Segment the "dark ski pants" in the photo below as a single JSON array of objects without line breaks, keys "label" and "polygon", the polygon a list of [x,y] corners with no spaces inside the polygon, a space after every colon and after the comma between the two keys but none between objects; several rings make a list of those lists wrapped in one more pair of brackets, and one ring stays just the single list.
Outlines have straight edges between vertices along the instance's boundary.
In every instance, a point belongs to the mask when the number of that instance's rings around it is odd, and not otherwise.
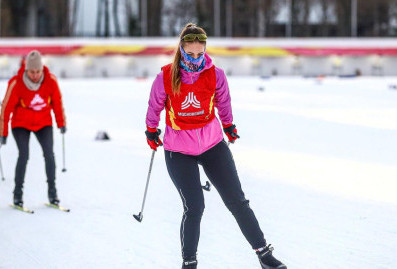
[{"label": "dark ski pants", "polygon": [[[29,160],[29,145],[30,135],[31,131],[27,129],[18,127],[11,130],[16,142],[19,151],[19,155],[17,161],[15,173],[15,191],[22,191],[26,169],[28,158]],[[55,187],[55,160],[53,150],[53,130],[52,126],[47,126],[33,133],[34,133],[42,148],[45,161],[45,168],[47,177],[48,187]]]},{"label": "dark ski pants", "polygon": [[233,158],[230,150],[225,141],[223,141],[202,154],[197,156],[187,155],[165,150],[165,158],[168,171],[171,178],[179,193],[183,203],[184,211],[180,231],[182,250],[182,257],[196,256],[200,233],[200,225],[201,219],[204,209],[204,200],[203,191],[200,181],[199,169],[198,164],[202,166],[208,178],[219,193],[226,206],[231,212],[235,218],[242,232],[247,240],[251,245],[253,249],[264,247],[266,242],[257,220],[242,190]]}]

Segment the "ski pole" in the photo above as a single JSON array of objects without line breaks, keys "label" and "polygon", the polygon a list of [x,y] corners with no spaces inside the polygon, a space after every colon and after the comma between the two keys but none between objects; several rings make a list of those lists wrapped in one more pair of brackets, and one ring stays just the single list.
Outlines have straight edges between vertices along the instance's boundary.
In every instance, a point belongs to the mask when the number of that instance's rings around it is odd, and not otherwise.
[{"label": "ski pole", "polygon": [[153,149],[152,154],[149,169],[147,179],[144,193],[144,197],[143,198],[141,210],[138,215],[133,214],[133,217],[139,222],[141,222],[143,218],[143,212],[146,198],[149,182],[152,168],[154,157],[156,151],[154,150]]},{"label": "ski pole", "polygon": [[[0,169],[2,180],[2,181],[6,181],[5,180],[2,164],[1,159],[1,154],[0,157]],[[1,144],[0,146],[0,153],[1,151]]]},{"label": "ski pole", "polygon": [[62,141],[63,157],[63,167],[62,172],[66,172],[65,163],[65,143],[64,134],[62,134]]}]

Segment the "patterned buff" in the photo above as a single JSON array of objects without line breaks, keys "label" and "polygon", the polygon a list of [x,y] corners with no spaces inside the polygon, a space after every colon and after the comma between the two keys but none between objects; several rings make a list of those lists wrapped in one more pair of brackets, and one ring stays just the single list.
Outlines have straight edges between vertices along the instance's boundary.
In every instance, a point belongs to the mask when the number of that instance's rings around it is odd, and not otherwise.
[{"label": "patterned buff", "polygon": [[182,46],[180,46],[181,55],[182,55],[180,63],[182,68],[185,70],[189,72],[196,72],[200,71],[204,68],[205,64],[205,59],[204,54],[198,58],[196,59],[195,59],[187,54],[184,50]]}]

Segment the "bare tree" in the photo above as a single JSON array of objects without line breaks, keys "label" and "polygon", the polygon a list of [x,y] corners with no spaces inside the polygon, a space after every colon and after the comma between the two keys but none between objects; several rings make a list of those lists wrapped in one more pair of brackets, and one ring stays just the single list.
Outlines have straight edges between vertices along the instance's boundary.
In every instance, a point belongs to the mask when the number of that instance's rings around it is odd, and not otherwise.
[{"label": "bare tree", "polygon": [[[213,24],[214,18],[214,10],[213,8],[209,8],[207,7],[212,7],[213,3],[211,0],[197,0],[196,3],[196,13],[195,17],[197,18],[197,23],[207,31],[207,34],[212,35],[214,34]],[[234,4],[229,3],[234,1],[233,0],[227,0],[229,6],[228,6],[227,10],[229,18],[234,16],[233,15],[232,6]],[[232,28],[233,27],[229,25],[229,31],[232,32],[230,28]]]},{"label": "bare tree", "polygon": [[148,29],[147,34],[150,36],[160,36],[161,34],[161,27],[162,15],[163,1],[161,0],[150,0],[152,1],[148,1],[147,5],[148,11],[147,21]]},{"label": "bare tree", "polygon": [[282,6],[282,5],[281,1],[273,0],[265,0],[265,22],[266,36],[275,36],[280,35],[280,31],[278,27],[276,27],[275,19],[279,13]]},{"label": "bare tree", "polygon": [[292,0],[292,22],[293,28],[292,35],[295,36],[309,36],[310,34],[310,25],[309,23],[310,7],[313,1],[309,0]]},{"label": "bare tree", "polygon": [[[164,5],[163,9],[163,13],[168,19],[167,24],[168,28],[168,32],[172,35],[177,35],[185,24],[189,22],[194,22],[198,23],[198,18],[196,9],[197,7],[196,2],[202,2],[199,0],[175,0],[175,1],[167,3],[171,5]],[[204,8],[211,9],[213,5],[211,5]],[[211,13],[206,13],[207,16]],[[206,2],[212,2],[211,0]],[[201,23],[200,26],[204,26]]]},{"label": "bare tree", "polygon": [[303,4],[302,2],[303,8],[303,21],[302,19],[303,27],[303,31],[302,35],[307,37],[310,36],[311,32],[309,19],[312,1],[310,0],[303,0]]},{"label": "bare tree", "polygon": [[[110,35],[110,25],[109,20],[110,22],[109,5],[109,0],[98,0],[97,12],[96,31],[96,36],[101,36],[109,37]],[[103,36],[102,33],[102,15],[104,15],[104,31]]]},{"label": "bare tree", "polygon": [[80,3],[79,0],[75,0],[71,2],[72,8],[71,7],[72,12],[71,17],[70,29],[69,27],[69,32],[71,35],[75,35],[75,29],[77,21],[78,9]]},{"label": "bare tree", "polygon": [[234,18],[233,22],[234,36],[255,36],[257,33],[257,29],[258,25],[255,22],[257,17],[257,13],[256,11],[258,3],[256,0],[234,0],[233,3],[234,6],[233,9]]},{"label": "bare tree", "polygon": [[113,0],[113,17],[115,28],[115,35],[117,36],[121,36],[119,21],[118,4],[118,0]]},{"label": "bare tree", "polygon": [[[3,26],[3,35],[8,36],[6,35],[13,36],[22,36],[26,35],[26,24],[28,1],[26,0],[15,0],[13,1],[3,1],[2,5],[2,9],[4,9],[8,8],[11,12],[7,14],[8,13],[4,12],[5,14],[9,15],[10,22],[10,26],[12,26],[8,32],[7,28]],[[3,20],[3,15],[2,18]]]},{"label": "bare tree", "polygon": [[125,8],[127,21],[128,27],[128,35],[131,36],[140,36],[141,34],[141,30],[139,24],[138,12],[135,12],[138,14],[134,14],[131,2],[131,0],[125,0]]},{"label": "bare tree", "polygon": [[396,26],[397,22],[397,1],[390,1],[389,10],[389,14],[388,31],[389,31],[388,34],[390,36],[396,36],[397,34],[397,30]]},{"label": "bare tree", "polygon": [[1,32],[2,36],[18,37],[31,36],[65,36],[69,35],[69,5],[68,0],[59,0],[55,1],[47,0],[38,0],[34,1],[24,0],[2,0],[1,3],[1,26]]},{"label": "bare tree", "polygon": [[380,0],[376,1],[358,1],[358,30],[360,36],[385,36],[389,34],[390,21],[390,17],[392,13],[388,11],[393,9],[394,0]]},{"label": "bare tree", "polygon": [[258,0],[257,13],[257,30],[258,28],[257,35],[259,37],[264,37],[266,33],[265,13],[265,0]]},{"label": "bare tree", "polygon": [[98,0],[97,3],[97,9],[96,26],[96,36],[101,36],[101,31],[102,15],[102,8],[103,0]]},{"label": "bare tree", "polygon": [[329,0],[320,0],[321,12],[322,10],[321,19],[321,28],[320,32],[322,36],[328,36],[328,16]]},{"label": "bare tree", "polygon": [[351,1],[343,0],[335,0],[336,2],[337,25],[337,35],[340,36],[350,36],[350,26],[349,28],[351,21]]},{"label": "bare tree", "polygon": [[104,21],[105,25],[104,26],[104,35],[105,37],[109,37],[110,33],[109,15],[109,0],[104,0],[104,16],[105,14]]}]

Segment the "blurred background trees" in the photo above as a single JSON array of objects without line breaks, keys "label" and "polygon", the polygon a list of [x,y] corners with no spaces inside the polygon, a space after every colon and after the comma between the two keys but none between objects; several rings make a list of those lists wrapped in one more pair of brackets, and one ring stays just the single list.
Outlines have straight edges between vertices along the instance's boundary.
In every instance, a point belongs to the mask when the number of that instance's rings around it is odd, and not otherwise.
[{"label": "blurred background trees", "polygon": [[99,37],[122,36],[175,36],[187,22],[192,21],[204,27],[210,36],[231,37],[347,37],[351,36],[366,37],[384,37],[397,35],[397,0],[83,0],[0,0],[0,37],[16,37],[31,36],[44,37],[67,36],[95,36]]},{"label": "blurred background trees", "polygon": [[2,0],[0,3],[0,23],[1,21],[0,32],[1,36],[17,37],[24,36],[70,36],[70,31],[69,27],[70,25],[69,17],[70,11],[69,9],[70,5],[69,0],[57,0],[53,1],[49,0],[38,1],[24,0]]}]

